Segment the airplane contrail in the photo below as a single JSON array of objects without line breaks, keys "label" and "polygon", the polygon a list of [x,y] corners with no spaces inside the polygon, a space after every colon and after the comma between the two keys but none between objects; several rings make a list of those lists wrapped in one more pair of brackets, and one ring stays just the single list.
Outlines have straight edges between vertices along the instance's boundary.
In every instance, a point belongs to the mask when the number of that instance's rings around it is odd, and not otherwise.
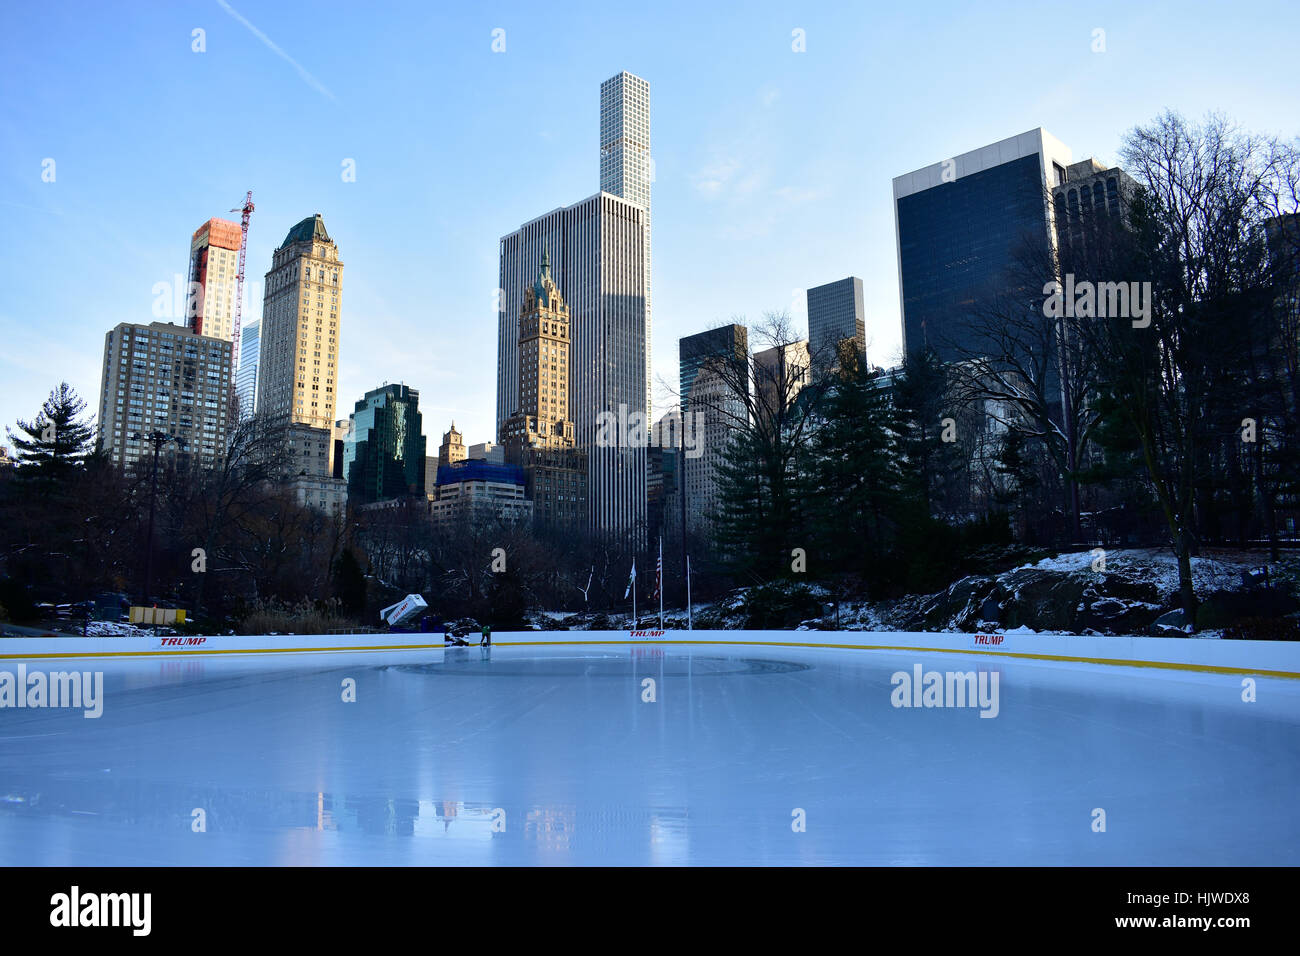
[{"label": "airplane contrail", "polygon": [[336,97],[327,88],[264,33],[234,9],[224,0],[217,0],[218,4],[235,19],[243,25],[266,46],[279,56],[292,65],[305,82],[332,101],[337,102]]}]

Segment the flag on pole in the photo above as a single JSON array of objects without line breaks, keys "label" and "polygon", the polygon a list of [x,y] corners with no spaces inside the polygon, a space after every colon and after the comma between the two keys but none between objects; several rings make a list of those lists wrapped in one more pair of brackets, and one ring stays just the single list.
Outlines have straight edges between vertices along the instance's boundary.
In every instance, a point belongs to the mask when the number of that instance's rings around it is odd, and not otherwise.
[{"label": "flag on pole", "polygon": [[625,591],[624,599],[627,599],[636,580],[636,575],[635,558],[632,563],[630,575],[627,587]]},{"label": "flag on pole", "polygon": [[656,570],[655,587],[652,595],[652,599],[658,599],[661,595],[662,561],[662,539],[660,539],[660,545]]}]

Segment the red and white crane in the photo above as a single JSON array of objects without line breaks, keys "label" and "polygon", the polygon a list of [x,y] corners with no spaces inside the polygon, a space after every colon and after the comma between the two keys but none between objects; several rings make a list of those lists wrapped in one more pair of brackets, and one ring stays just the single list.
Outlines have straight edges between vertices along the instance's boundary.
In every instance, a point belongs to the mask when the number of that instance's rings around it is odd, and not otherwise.
[{"label": "red and white crane", "polygon": [[234,320],[232,346],[232,374],[231,387],[233,404],[235,389],[235,379],[240,359],[241,323],[247,241],[251,214],[254,210],[251,189],[247,194],[242,208],[235,208],[230,212],[241,212],[241,243],[239,251],[236,298],[236,309]]}]

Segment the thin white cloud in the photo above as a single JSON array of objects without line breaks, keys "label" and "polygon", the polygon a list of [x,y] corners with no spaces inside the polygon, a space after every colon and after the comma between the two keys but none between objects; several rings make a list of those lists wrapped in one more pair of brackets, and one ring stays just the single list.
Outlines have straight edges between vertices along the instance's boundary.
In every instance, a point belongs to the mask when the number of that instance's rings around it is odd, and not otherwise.
[{"label": "thin white cloud", "polygon": [[753,171],[743,178],[737,181],[733,188],[733,194],[738,197],[747,196],[757,191],[763,183],[763,175],[761,171]]},{"label": "thin white cloud", "polygon": [[224,0],[217,0],[218,5],[244,26],[266,46],[283,59],[293,66],[303,80],[331,101],[337,101],[333,93],[297,62],[265,34],[244,17],[236,11]]},{"label": "thin white cloud", "polygon": [[739,167],[739,162],[731,158],[716,161],[696,172],[692,178],[696,190],[707,197],[715,197],[720,195],[730,179]]}]

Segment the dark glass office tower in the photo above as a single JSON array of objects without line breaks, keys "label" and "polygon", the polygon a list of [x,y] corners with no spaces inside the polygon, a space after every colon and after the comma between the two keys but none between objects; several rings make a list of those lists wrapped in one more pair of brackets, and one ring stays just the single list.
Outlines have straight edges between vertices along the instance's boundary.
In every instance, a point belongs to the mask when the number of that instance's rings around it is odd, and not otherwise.
[{"label": "dark glass office tower", "polygon": [[1049,189],[1064,180],[1070,161],[1069,149],[1040,128],[895,178],[894,189],[904,349],[913,354],[928,344],[946,361],[958,360],[966,350],[980,351],[981,335],[976,327],[1011,281],[1019,258],[1033,244],[1047,244],[1051,237]]},{"label": "dark glass office tower", "polygon": [[858,276],[843,279],[806,290],[810,355],[826,366],[833,364],[839,343],[845,339],[853,339],[859,351],[865,352],[865,316],[863,282]]},{"label": "dark glass office tower", "polygon": [[741,368],[743,374],[747,373],[748,363],[747,329],[735,323],[681,338],[679,342],[679,352],[680,400],[683,411],[689,407],[689,397],[700,370],[706,362],[717,357],[730,356]]},{"label": "dark glass office tower", "polygon": [[390,384],[369,392],[355,406],[351,419],[350,434],[344,444],[343,476],[347,478],[349,500],[359,505],[411,495],[425,495],[426,439],[422,432],[422,417],[419,411],[419,391],[404,385]]}]

